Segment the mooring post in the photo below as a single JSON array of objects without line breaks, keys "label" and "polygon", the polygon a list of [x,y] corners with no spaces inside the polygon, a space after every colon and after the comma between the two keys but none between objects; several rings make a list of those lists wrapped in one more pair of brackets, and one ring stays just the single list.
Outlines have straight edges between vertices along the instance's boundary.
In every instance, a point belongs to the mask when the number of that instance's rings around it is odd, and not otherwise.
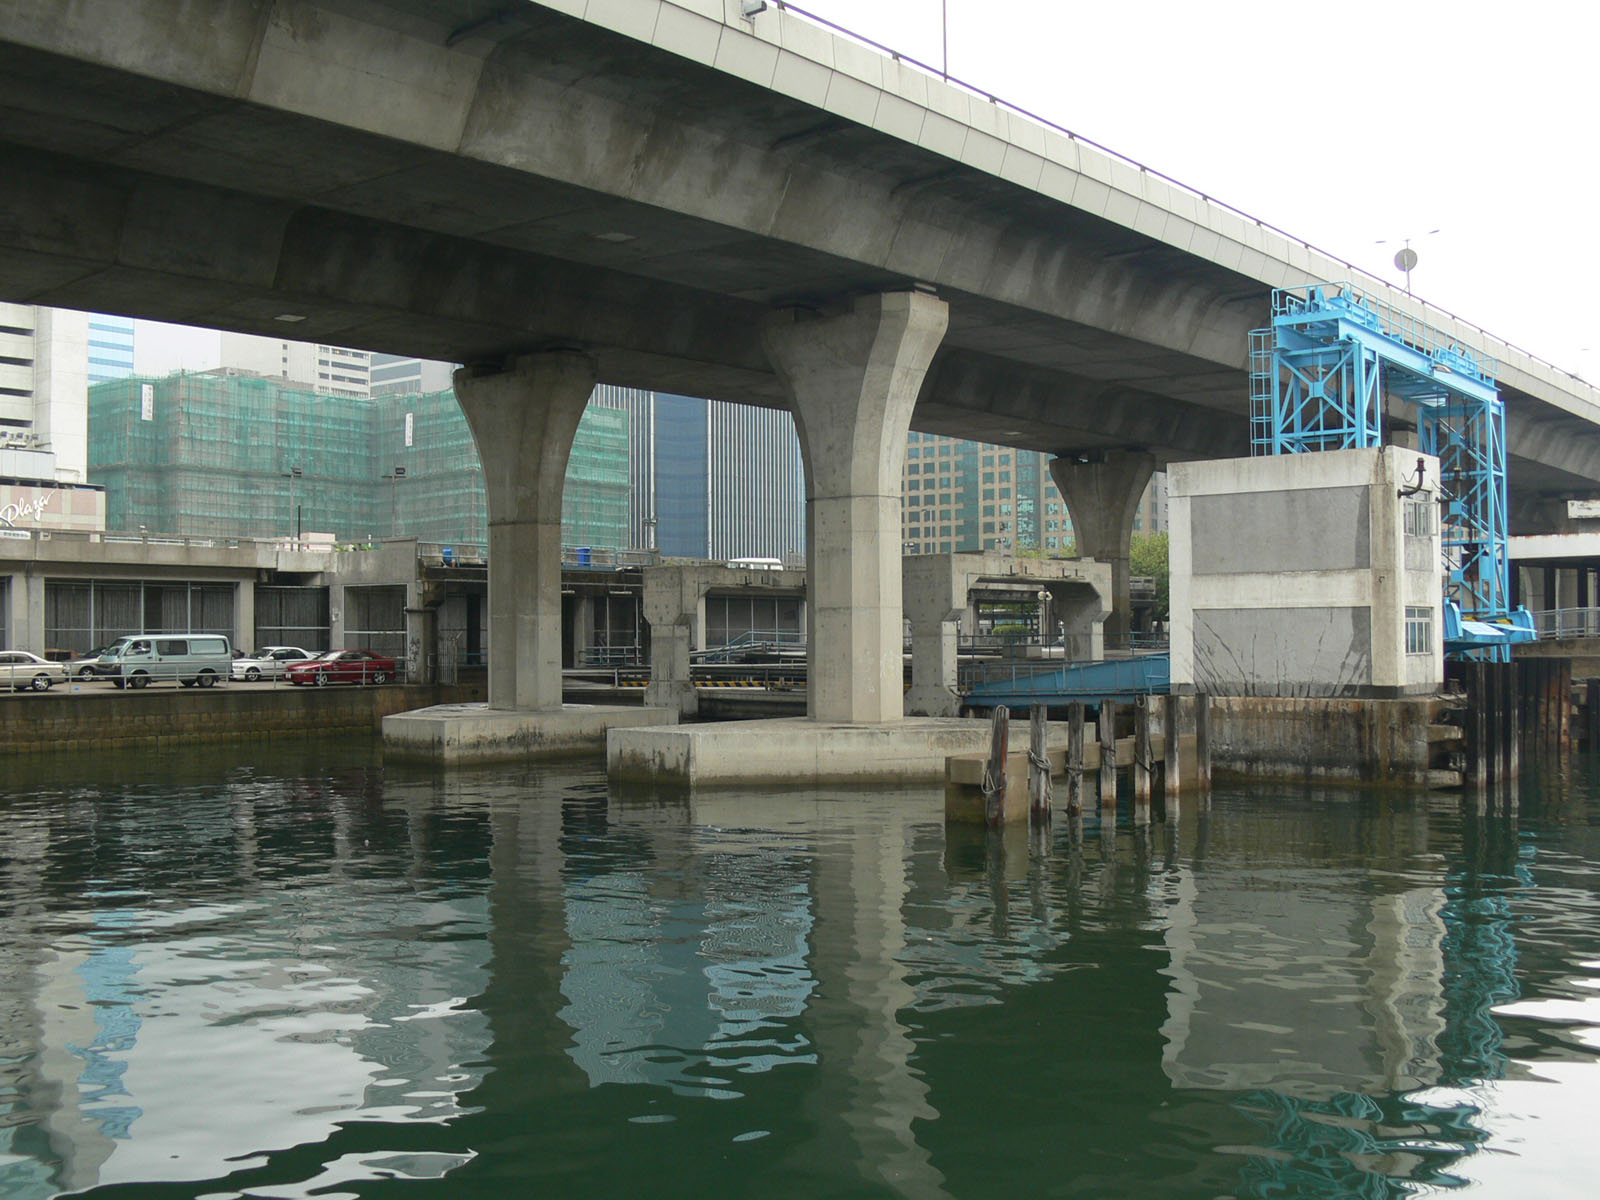
[{"label": "mooring post", "polygon": [[1586,681],[1585,702],[1586,747],[1591,754],[1600,749],[1600,678],[1591,678]]},{"label": "mooring post", "polygon": [[1571,752],[1573,731],[1572,660],[1568,658],[1557,660],[1558,710],[1559,720],[1558,749],[1564,760]]},{"label": "mooring post", "polygon": [[1196,757],[1196,781],[1198,800],[1201,807],[1209,807],[1211,779],[1210,722],[1210,696],[1205,693],[1196,693],[1195,700]]},{"label": "mooring post", "polygon": [[1463,674],[1468,693],[1468,732],[1467,744],[1469,785],[1478,789],[1486,788],[1490,779],[1490,759],[1484,662],[1473,661],[1465,664]]},{"label": "mooring post", "polygon": [[1483,697],[1488,704],[1488,730],[1490,734],[1490,776],[1497,790],[1506,781],[1506,713],[1503,708],[1507,698],[1501,690],[1501,662],[1484,662],[1483,667]]},{"label": "mooring post", "polygon": [[1520,771],[1520,733],[1519,688],[1520,664],[1514,661],[1504,665],[1504,731],[1506,769],[1510,778],[1516,780]]},{"label": "mooring post", "polygon": [[985,797],[985,821],[993,827],[1004,823],[1006,787],[1006,762],[1008,751],[1008,729],[1009,713],[1006,706],[1000,705],[994,709],[992,717],[990,751],[985,767],[982,789]]},{"label": "mooring post", "polygon": [[1149,697],[1137,696],[1134,705],[1134,759],[1131,771],[1132,796],[1133,800],[1132,818],[1135,825],[1149,825],[1151,818],[1151,778],[1152,760]]},{"label": "mooring post", "polygon": [[1069,815],[1075,817],[1081,814],[1083,785],[1085,736],[1084,732],[1085,716],[1085,706],[1080,702],[1074,702],[1068,708],[1068,737],[1066,763],[1066,808]]},{"label": "mooring post", "polygon": [[1165,819],[1170,822],[1175,821],[1180,814],[1181,768],[1179,706],[1179,697],[1169,692],[1163,699],[1164,774],[1163,783]]},{"label": "mooring post", "polygon": [[1108,700],[1102,700],[1099,707],[1099,739],[1100,743],[1099,800],[1103,825],[1108,818],[1111,824],[1115,824],[1117,805],[1116,703]]},{"label": "mooring post", "polygon": [[1559,676],[1554,659],[1546,659],[1541,664],[1544,669],[1542,694],[1543,720],[1542,736],[1546,757],[1558,757],[1560,729]]},{"label": "mooring post", "polygon": [[1046,824],[1050,821],[1052,800],[1052,785],[1050,767],[1047,751],[1047,708],[1042,705],[1033,705],[1030,712],[1029,782],[1031,806],[1030,813],[1033,824]]}]

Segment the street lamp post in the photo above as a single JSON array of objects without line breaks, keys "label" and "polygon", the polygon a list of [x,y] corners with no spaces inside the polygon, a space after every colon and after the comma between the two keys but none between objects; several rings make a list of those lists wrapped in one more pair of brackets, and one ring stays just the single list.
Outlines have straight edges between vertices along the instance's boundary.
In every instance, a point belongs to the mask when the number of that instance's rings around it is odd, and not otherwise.
[{"label": "street lamp post", "polygon": [[296,484],[303,474],[302,468],[292,465],[289,470],[280,474],[290,480],[289,501],[289,527],[288,536],[292,546],[298,546],[299,538],[299,521],[295,498]]},{"label": "street lamp post", "polygon": [[406,467],[396,464],[391,473],[387,473],[382,476],[384,480],[389,481],[390,511],[389,537],[397,537],[396,524],[396,502],[397,482],[406,476]]}]

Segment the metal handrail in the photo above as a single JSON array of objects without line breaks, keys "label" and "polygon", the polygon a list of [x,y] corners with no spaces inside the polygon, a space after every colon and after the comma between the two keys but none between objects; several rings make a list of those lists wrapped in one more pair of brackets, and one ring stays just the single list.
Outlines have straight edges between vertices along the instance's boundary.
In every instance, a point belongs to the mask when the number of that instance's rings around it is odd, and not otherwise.
[{"label": "metal handrail", "polygon": [[1548,610],[1532,613],[1535,630],[1541,638],[1573,638],[1600,637],[1600,607],[1586,607]]},{"label": "metal handrail", "polygon": [[[1179,190],[1213,208],[1222,210],[1336,263],[1368,282],[1393,292],[1394,285],[1332,253],[1229,204],[1021,106],[1005,100],[939,69],[784,0],[771,0],[777,9],[792,13],[930,75],[1057,132],[1077,144],[1086,146]],[[1598,393],[1596,386],[1578,374],[1493,334],[1478,324],[1424,299],[1407,295],[1424,309],[1476,331],[1480,335]]]}]

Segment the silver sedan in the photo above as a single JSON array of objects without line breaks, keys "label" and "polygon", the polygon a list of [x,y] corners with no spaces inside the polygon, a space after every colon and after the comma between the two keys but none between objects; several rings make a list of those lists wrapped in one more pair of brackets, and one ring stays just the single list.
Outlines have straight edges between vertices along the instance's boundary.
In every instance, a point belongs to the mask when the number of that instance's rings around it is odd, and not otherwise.
[{"label": "silver sedan", "polygon": [[28,689],[41,692],[47,690],[55,683],[65,683],[68,679],[68,672],[65,664],[49,661],[31,652],[12,650],[0,651],[0,688],[8,687],[13,690]]},{"label": "silver sedan", "polygon": [[234,681],[254,682],[263,679],[282,679],[286,666],[315,657],[315,652],[292,646],[266,646],[259,649],[252,655],[232,660],[231,676]]}]

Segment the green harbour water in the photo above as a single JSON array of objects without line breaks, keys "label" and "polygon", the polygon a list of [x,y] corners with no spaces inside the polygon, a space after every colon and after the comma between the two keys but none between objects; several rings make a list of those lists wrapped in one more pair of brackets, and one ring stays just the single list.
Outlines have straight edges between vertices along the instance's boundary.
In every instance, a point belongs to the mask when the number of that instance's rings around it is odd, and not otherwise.
[{"label": "green harbour water", "polygon": [[394,765],[357,743],[9,761],[0,795],[0,1197],[703,1197],[1591,1197],[1600,1171],[1600,772],[1591,758],[1526,770],[1515,807],[1448,794],[1219,786],[1208,809],[1144,831],[1056,822],[1047,834],[945,830],[940,789],[709,794],[685,799],[610,792],[597,762],[445,773]]}]

